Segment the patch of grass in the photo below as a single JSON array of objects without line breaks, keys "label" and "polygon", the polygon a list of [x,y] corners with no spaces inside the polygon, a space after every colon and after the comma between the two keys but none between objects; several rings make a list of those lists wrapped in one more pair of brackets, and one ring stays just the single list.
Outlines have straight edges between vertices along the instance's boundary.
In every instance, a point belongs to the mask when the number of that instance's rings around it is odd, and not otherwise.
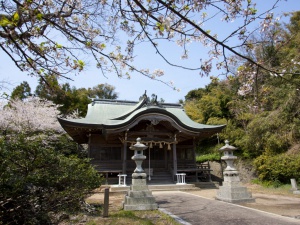
[{"label": "patch of grass", "polygon": [[133,211],[126,211],[122,210],[118,212],[113,214],[112,217],[121,217],[132,218],[136,218],[136,216]]},{"label": "patch of grass", "polygon": [[111,215],[111,217],[116,219],[116,221],[119,221],[121,218],[124,222],[127,221],[131,221],[132,224],[150,225],[154,225],[153,224],[148,218],[144,218],[139,211],[128,211],[120,210],[120,211],[115,213]]},{"label": "patch of grass", "polygon": [[250,182],[253,184],[257,184],[262,186],[266,188],[282,188],[286,187],[287,188],[291,188],[291,185],[289,184],[284,184],[277,180],[273,181],[262,181],[258,179],[254,179]]},{"label": "patch of grass", "polygon": [[[113,224],[120,225],[177,225],[181,225],[177,221],[168,215],[158,210],[140,211],[125,211],[120,208],[121,204],[124,199],[124,194],[120,195],[111,195],[110,197],[109,212],[109,216],[104,218],[101,213],[97,215],[93,214],[93,215],[88,214],[88,220],[91,224],[90,225],[98,224],[109,225]],[[103,209],[103,201],[104,197],[102,193],[101,193],[94,196],[94,198],[89,198],[87,202],[95,207],[100,211],[104,210]],[[77,223],[71,223],[75,225]]]},{"label": "patch of grass", "polygon": [[97,225],[97,222],[93,220],[91,220],[87,222],[86,225]]},{"label": "patch of grass", "polygon": [[127,211],[121,210],[112,214],[111,215],[109,219],[111,220],[112,224],[121,224],[140,225],[179,225],[179,223],[169,216],[157,210],[149,211]]},{"label": "patch of grass", "polygon": [[267,194],[287,195],[293,195],[294,197],[298,197],[292,194],[291,187],[292,189],[291,184],[283,184],[279,182],[265,181],[261,181],[258,179],[253,179],[251,183],[255,185],[248,188],[252,189],[250,190],[253,191],[259,192]]}]

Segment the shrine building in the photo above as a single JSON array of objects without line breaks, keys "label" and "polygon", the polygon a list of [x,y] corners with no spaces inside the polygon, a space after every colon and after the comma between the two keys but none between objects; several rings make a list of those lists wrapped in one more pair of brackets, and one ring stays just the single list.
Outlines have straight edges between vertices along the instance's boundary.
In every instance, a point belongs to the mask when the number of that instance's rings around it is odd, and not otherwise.
[{"label": "shrine building", "polygon": [[131,158],[134,152],[128,148],[136,143],[136,139],[140,137],[142,143],[148,146],[148,150],[143,151],[147,158],[143,163],[143,167],[148,175],[151,176],[151,181],[158,183],[175,183],[177,173],[186,173],[193,181],[197,181],[205,172],[203,168],[196,164],[196,145],[198,141],[212,136],[217,133],[221,132],[225,125],[206,125],[195,122],[188,117],[182,105],[178,104],[160,103],[156,101],[150,102],[145,93],[140,101],[130,101],[99,99],[94,99],[88,106],[87,114],[85,118],[75,119],[65,119],[59,118],[59,122],[67,133],[79,144],[88,144],[88,157],[91,158],[91,162],[100,173],[104,173],[109,179],[115,177],[119,174],[131,174],[135,167],[135,163]]}]

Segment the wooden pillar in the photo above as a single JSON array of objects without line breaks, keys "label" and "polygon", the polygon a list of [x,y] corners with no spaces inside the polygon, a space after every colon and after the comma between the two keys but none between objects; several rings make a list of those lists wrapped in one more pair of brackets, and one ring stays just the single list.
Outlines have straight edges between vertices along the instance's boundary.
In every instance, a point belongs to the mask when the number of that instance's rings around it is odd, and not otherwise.
[{"label": "wooden pillar", "polygon": [[174,181],[177,171],[177,158],[176,147],[176,143],[173,143],[173,179]]},{"label": "wooden pillar", "polygon": [[196,149],[195,136],[193,139],[193,153],[194,163],[196,166]]},{"label": "wooden pillar", "polygon": [[168,169],[168,161],[167,150],[168,149],[164,148],[164,153],[165,165],[165,169]]},{"label": "wooden pillar", "polygon": [[109,188],[105,188],[104,197],[104,202],[103,213],[103,217],[108,217],[109,207]]},{"label": "wooden pillar", "polygon": [[127,143],[128,142],[124,141],[123,146],[123,158],[122,173],[125,174],[126,174],[127,170]]},{"label": "wooden pillar", "polygon": [[[195,167],[196,165],[196,149],[195,136],[193,139],[193,155],[194,161],[193,159],[194,162]],[[196,169],[196,174],[195,181],[198,182],[198,172]]]},{"label": "wooden pillar", "polygon": [[123,145],[122,158],[123,162],[122,163],[122,173],[125,174],[126,174],[127,170],[127,137],[128,129],[125,133]]},{"label": "wooden pillar", "polygon": [[90,158],[91,144],[91,134],[88,134],[88,158]]}]

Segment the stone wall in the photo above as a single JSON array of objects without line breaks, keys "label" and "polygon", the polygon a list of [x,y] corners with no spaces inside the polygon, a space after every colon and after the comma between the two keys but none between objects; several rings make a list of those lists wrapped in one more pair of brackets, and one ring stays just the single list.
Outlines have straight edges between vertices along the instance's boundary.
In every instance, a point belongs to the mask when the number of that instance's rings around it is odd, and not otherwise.
[{"label": "stone wall", "polygon": [[[249,161],[245,161],[238,159],[234,162],[235,169],[236,168],[239,172],[239,176],[242,183],[250,183],[252,179],[254,179],[257,177],[253,166],[251,162]],[[210,166],[212,170],[211,174],[213,175],[212,178],[215,176],[217,178],[222,179],[222,173],[221,166],[219,162],[210,162]],[[224,170],[226,167],[226,163],[224,162],[222,162],[222,169]],[[218,181],[220,180],[215,180]]]}]

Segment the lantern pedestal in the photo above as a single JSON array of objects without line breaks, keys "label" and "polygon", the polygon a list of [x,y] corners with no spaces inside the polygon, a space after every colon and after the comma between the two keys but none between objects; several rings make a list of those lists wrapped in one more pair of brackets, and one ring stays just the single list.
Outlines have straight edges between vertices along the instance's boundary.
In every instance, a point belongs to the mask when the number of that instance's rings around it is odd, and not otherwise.
[{"label": "lantern pedestal", "polygon": [[135,161],[137,167],[132,175],[132,183],[123,203],[123,209],[126,210],[155,210],[159,207],[158,206],[155,202],[155,198],[153,196],[151,191],[149,191],[146,180],[147,176],[147,175],[142,168],[142,163],[145,158],[146,160],[146,156],[143,155],[143,151],[148,147],[140,143],[141,138],[137,138],[137,142],[134,146],[130,147],[130,149],[135,151],[135,155],[131,158]]},{"label": "lantern pedestal", "polygon": [[220,158],[225,161],[227,165],[227,166],[223,173],[224,177],[224,181],[222,186],[220,186],[218,191],[217,192],[216,199],[219,200],[227,202],[235,203],[240,202],[252,202],[255,200],[250,192],[248,192],[246,187],[244,187],[240,184],[240,180],[238,171],[233,167],[233,161],[238,157],[234,156],[233,155],[233,151],[237,149],[236,148],[232,146],[230,146],[228,141],[225,141],[226,145],[219,149],[220,151],[224,152],[224,156]]},{"label": "lantern pedestal", "polygon": [[240,202],[251,202],[255,201],[255,200],[250,192],[248,192],[247,188],[241,185],[240,182],[239,176],[237,171],[224,171],[223,176],[224,174],[224,180],[223,185],[219,187],[219,189],[217,192],[216,199],[219,200],[227,202],[235,203]]}]

